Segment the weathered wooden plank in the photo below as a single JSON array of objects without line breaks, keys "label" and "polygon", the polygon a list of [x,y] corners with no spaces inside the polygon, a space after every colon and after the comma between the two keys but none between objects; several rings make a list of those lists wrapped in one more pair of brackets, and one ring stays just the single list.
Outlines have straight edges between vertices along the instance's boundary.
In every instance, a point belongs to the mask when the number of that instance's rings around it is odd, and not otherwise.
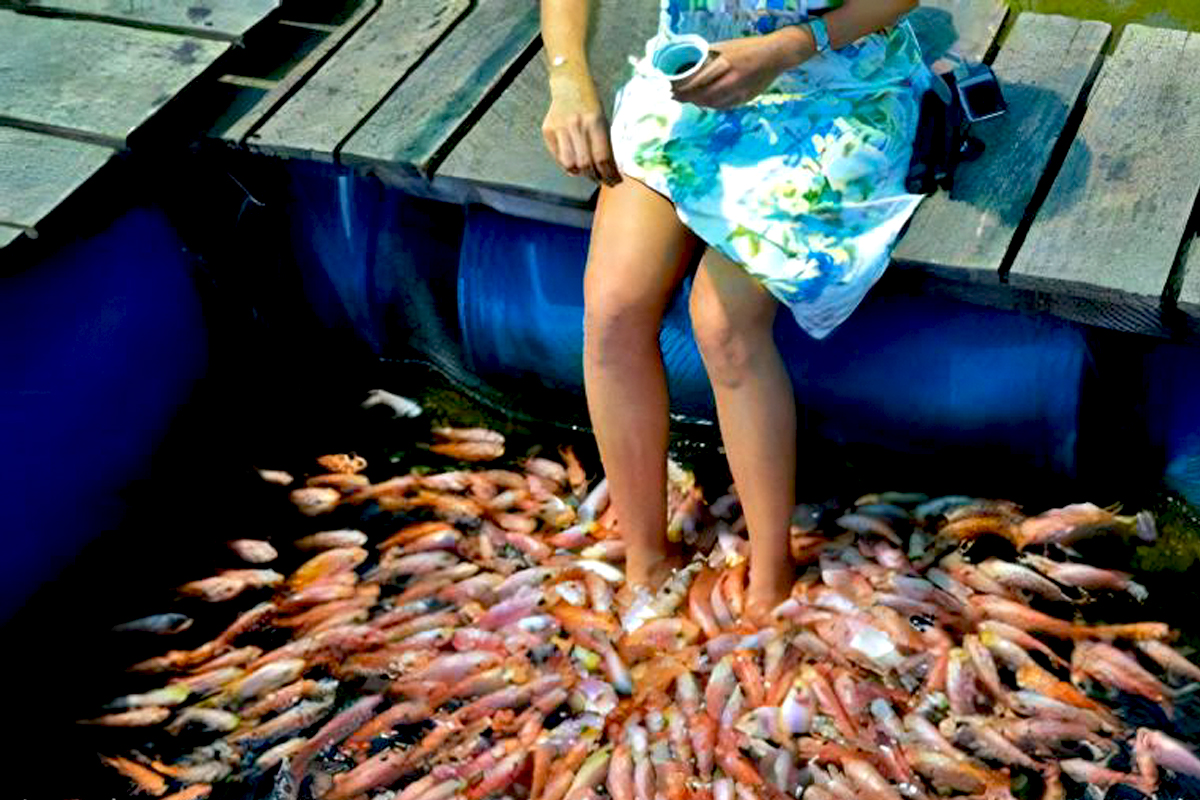
[{"label": "weathered wooden plank", "polygon": [[1128,25],[1114,54],[1106,61],[1091,95],[1087,112],[1063,166],[1007,276],[1012,285],[1093,302],[1079,305],[1078,313],[1069,305],[1065,315],[1083,322],[1123,330],[1143,330],[1159,317],[1162,298],[1200,186],[1200,59],[1200,33]]},{"label": "weathered wooden plank", "polygon": [[229,43],[86,21],[48,18],[0,11],[0,121],[118,147],[123,146],[127,137],[230,47]]},{"label": "weathered wooden plank", "polygon": [[112,148],[16,129],[0,127],[0,220],[32,228],[105,164],[113,154]]},{"label": "weathered wooden plank", "polygon": [[428,173],[478,111],[479,105],[493,91],[524,53],[536,44],[539,27],[538,5],[525,0],[480,0],[474,9],[461,21],[341,148],[338,160],[346,164],[373,164]]},{"label": "weathered wooden plank", "polygon": [[[522,71],[438,168],[435,179],[464,180],[546,197],[574,206],[585,206],[596,189],[595,184],[585,179],[564,174],[547,153],[540,132],[540,125],[548,104],[548,74],[544,57],[539,54]],[[597,3],[589,29],[589,65],[608,113],[616,90],[630,74],[628,56],[643,53],[645,41],[654,34],[658,20],[658,0],[627,0],[623,2]]]},{"label": "weathered wooden plank", "polygon": [[246,141],[254,149],[272,154],[332,161],[337,148],[387,96],[425,54],[470,8],[470,0],[383,0],[381,5],[344,46]]},{"label": "weathered wooden plank", "polygon": [[0,0],[0,5],[33,11],[43,14],[59,14],[76,18],[129,24],[178,33],[238,42],[247,31],[274,11],[279,6],[279,0]]},{"label": "weathered wooden plank", "polygon": [[14,225],[0,221],[0,249],[1,249],[21,237],[28,230],[20,226]]},{"label": "weathered wooden plank", "polygon": [[[447,185],[447,192],[454,193],[453,183],[462,181],[512,191],[577,208],[586,207],[596,188],[589,180],[564,174],[546,153],[538,128],[548,103],[546,65],[542,56],[533,59],[451,152],[436,171],[433,183]],[[589,63],[606,106],[629,73],[628,56],[643,53],[645,40],[653,35],[657,22],[658,0],[629,0],[619,3],[600,3],[590,28]],[[958,40],[957,49],[973,58],[987,50],[1007,12],[1003,0],[927,0],[930,8],[919,11],[914,21],[919,36],[943,42],[942,47],[925,48],[937,57]]]},{"label": "weathered wooden plank", "polygon": [[22,236],[23,229],[0,222],[0,249],[5,247]]},{"label": "weathered wooden plank", "polygon": [[956,173],[953,192],[939,192],[923,202],[894,253],[897,262],[916,265],[961,281],[999,283],[999,271],[1071,113],[1082,98],[1101,63],[1111,27],[1101,22],[1026,13],[1017,19],[993,65],[1011,107],[1007,116],[975,126],[973,133],[986,143],[985,153],[978,161],[961,165]]},{"label": "weathered wooden plank", "polygon": [[1008,14],[1007,4],[1002,0],[921,0],[920,7],[909,14],[908,18],[921,43],[927,62],[932,63],[953,51],[970,60],[981,61],[990,50]]},{"label": "weathered wooden plank", "polygon": [[221,127],[208,133],[212,136],[220,138],[227,142],[240,145],[273,113],[280,108],[297,90],[306,78],[322,66],[342,44],[350,38],[379,7],[379,0],[369,2],[365,1],[338,28],[336,32],[330,34],[293,66],[279,82],[227,127]]},{"label": "weathered wooden plank", "polygon": [[1176,305],[1192,329],[1200,332],[1200,235],[1191,239],[1184,255],[1182,263],[1182,278]]}]

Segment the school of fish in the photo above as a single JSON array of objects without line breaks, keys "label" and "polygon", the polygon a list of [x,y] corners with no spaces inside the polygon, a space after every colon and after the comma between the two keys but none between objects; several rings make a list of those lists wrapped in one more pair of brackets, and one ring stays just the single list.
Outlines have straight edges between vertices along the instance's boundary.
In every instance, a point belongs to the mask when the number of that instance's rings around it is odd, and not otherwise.
[{"label": "school of fish", "polygon": [[[1169,644],[1173,633],[1162,623],[1089,624],[1081,620],[1091,597],[1119,592],[1136,606],[1147,594],[1129,575],[1082,564],[1072,544],[1097,534],[1154,538],[1154,522],[1081,503],[1027,517],[1011,502],[898,494],[867,496],[816,524],[793,524],[790,541],[798,576],[790,597],[773,612],[773,625],[755,629],[742,620],[749,552],[736,494],[707,503],[689,474],[671,466],[668,534],[695,557],[654,594],[621,594],[623,548],[603,480],[591,482],[571,450],[556,458],[530,457],[511,469],[474,468],[369,481],[363,458],[331,454],[301,488],[283,471],[260,472],[308,518],[354,508],[395,513],[393,531],[375,541],[357,529],[322,530],[284,543],[242,539],[228,543],[233,557],[251,564],[187,583],[179,593],[210,602],[233,623],[198,649],[172,650],[130,669],[162,676],[162,688],[118,698],[81,724],[141,729],[168,740],[185,734],[204,743],[170,764],[136,752],[100,756],[139,793],[184,800],[267,781],[276,800],[439,800],[499,797],[539,800],[919,800],[943,796],[1004,800],[1032,779],[1042,800],[1062,800],[1071,785],[1101,793],[1119,783],[1153,796],[1164,769],[1200,778],[1200,760],[1169,732],[1126,724],[1113,700],[1119,692],[1147,698],[1170,718],[1174,699],[1200,678],[1200,669]],[[504,438],[489,430],[442,428],[433,449],[460,462],[502,458]],[[117,627],[171,636],[192,625],[183,614],[160,614]],[[971,545],[999,536],[1011,557],[970,558]],[[287,576],[270,568],[278,549],[308,558]],[[1120,750],[1132,756],[1122,771],[1107,763]]]}]

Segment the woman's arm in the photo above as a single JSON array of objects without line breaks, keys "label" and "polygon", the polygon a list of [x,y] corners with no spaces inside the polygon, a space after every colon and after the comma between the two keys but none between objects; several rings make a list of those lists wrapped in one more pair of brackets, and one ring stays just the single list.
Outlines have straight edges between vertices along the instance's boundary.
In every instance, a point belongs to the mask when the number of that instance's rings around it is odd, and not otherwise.
[{"label": "woman's arm", "polygon": [[[851,43],[868,34],[894,24],[904,14],[918,6],[918,0],[847,0],[842,7],[823,16],[830,37],[831,47],[837,49]],[[793,42],[795,66],[801,63],[815,51],[810,33],[805,26],[789,26],[772,34],[789,39]]]},{"label": "woman's arm", "polygon": [[543,138],[554,159],[570,174],[581,174],[610,185],[621,181],[612,153],[607,120],[588,66],[586,52],[586,38],[590,0],[541,0],[541,23],[544,51],[548,64],[551,104],[542,125]]},{"label": "woman's arm", "polygon": [[[783,72],[799,65],[816,54],[816,44],[808,26],[787,26],[770,34],[715,43],[716,56],[697,73],[675,87],[674,95],[677,100],[717,108],[725,108],[743,104],[762,92]],[[847,0],[842,7],[823,16],[834,50],[871,33],[895,23],[899,17],[917,6],[917,0]]]}]

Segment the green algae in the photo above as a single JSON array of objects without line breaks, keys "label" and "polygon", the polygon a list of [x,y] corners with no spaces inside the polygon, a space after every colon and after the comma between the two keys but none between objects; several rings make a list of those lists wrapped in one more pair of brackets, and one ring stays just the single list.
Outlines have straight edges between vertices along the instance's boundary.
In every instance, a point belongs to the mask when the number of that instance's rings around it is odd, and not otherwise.
[{"label": "green algae", "polygon": [[1200,511],[1173,493],[1162,495],[1154,509],[1159,534],[1156,542],[1137,547],[1134,559],[1134,566],[1139,572],[1170,573],[1185,573],[1200,560]]},{"label": "green algae", "polygon": [[1008,0],[1008,5],[1014,12],[1029,11],[1048,14],[1058,14],[1086,19],[1102,20],[1114,26],[1114,42],[1125,25],[1133,23],[1152,26],[1200,31],[1200,3],[1195,0]]}]

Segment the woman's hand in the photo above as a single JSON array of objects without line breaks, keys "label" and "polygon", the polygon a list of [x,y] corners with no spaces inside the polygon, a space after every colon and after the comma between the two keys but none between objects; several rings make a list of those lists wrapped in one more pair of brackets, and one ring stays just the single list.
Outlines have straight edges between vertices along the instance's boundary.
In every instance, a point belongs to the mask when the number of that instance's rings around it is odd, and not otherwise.
[{"label": "woman's hand", "polygon": [[773,33],[763,36],[755,36],[712,43],[708,60],[697,73],[673,86],[673,95],[676,100],[719,109],[734,107],[746,103],[760,94],[783,72],[800,64],[816,49],[798,46],[796,38]]},{"label": "woman's hand", "polygon": [[543,138],[548,149],[560,166],[570,175],[583,175],[611,186],[621,181],[621,177],[616,166],[610,141],[608,121],[590,78],[577,75],[564,75],[551,77],[551,104],[542,125]]}]

